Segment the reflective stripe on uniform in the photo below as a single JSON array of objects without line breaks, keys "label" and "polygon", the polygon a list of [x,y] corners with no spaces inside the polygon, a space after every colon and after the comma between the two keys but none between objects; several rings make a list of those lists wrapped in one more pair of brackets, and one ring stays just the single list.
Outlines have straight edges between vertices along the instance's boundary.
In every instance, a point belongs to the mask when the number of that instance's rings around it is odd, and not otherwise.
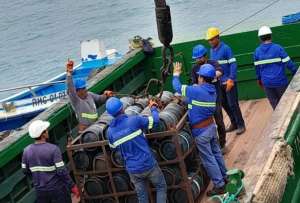
[{"label": "reflective stripe on uniform", "polygon": [[290,59],[290,57],[288,55],[287,57],[282,59],[282,62],[285,63],[289,61]]},{"label": "reflective stripe on uniform", "polygon": [[[254,64],[255,66],[260,65],[269,64],[274,63],[283,62],[283,59],[279,58],[275,58],[271,59],[267,59],[265,60],[255,61]],[[286,58],[285,59],[286,61]]]},{"label": "reflective stripe on uniform", "polygon": [[218,60],[218,63],[221,65],[229,63],[228,62],[228,60]]},{"label": "reflective stripe on uniform", "polygon": [[21,165],[24,170],[26,168],[26,164],[22,163]]},{"label": "reflective stripe on uniform", "polygon": [[186,91],[187,85],[182,85],[181,90],[182,96],[186,96]]},{"label": "reflective stripe on uniform", "polygon": [[142,130],[140,129],[136,131],[116,141],[112,144],[113,149],[114,148],[134,138],[140,135],[141,133],[142,135]]},{"label": "reflective stripe on uniform", "polygon": [[96,113],[90,113],[92,114],[86,113],[82,113],[81,116],[83,118],[94,120],[98,118],[98,114]]},{"label": "reflective stripe on uniform", "polygon": [[192,100],[192,105],[203,107],[215,107],[216,105],[216,103],[214,102],[201,102],[194,100]]},{"label": "reflective stripe on uniform", "polygon": [[148,128],[148,129],[152,129],[153,127],[153,125],[154,121],[152,116],[149,116],[148,119],[149,120],[148,123],[149,121]]},{"label": "reflective stripe on uniform", "polygon": [[235,62],[236,62],[236,58],[232,58],[228,60],[218,60],[218,62],[220,65],[229,64]]},{"label": "reflective stripe on uniform", "polygon": [[61,162],[55,163],[56,168],[58,168],[64,166],[64,162],[62,160]]},{"label": "reflective stripe on uniform", "polygon": [[56,170],[56,167],[54,166],[37,166],[33,167],[30,167],[30,171],[33,172],[51,172]]},{"label": "reflective stripe on uniform", "polygon": [[236,62],[236,58],[232,58],[228,60],[228,62],[229,64],[235,62]]},{"label": "reflective stripe on uniform", "polygon": [[191,104],[188,104],[188,109],[192,109],[193,105],[195,106],[204,107],[215,107],[216,105],[216,103],[214,102],[201,102],[194,100],[193,99]]}]

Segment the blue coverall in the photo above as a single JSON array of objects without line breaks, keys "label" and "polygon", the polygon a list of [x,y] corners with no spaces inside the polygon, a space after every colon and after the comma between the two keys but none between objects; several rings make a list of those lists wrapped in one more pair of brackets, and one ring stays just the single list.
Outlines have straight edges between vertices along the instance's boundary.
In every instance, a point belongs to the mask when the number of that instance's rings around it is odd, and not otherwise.
[{"label": "blue coverall", "polygon": [[[220,148],[218,141],[216,125],[214,123],[204,128],[192,128],[192,135],[194,136],[202,163],[212,181],[217,189],[225,185],[224,179],[226,178],[226,169],[224,160]],[[216,90],[214,85],[206,83],[199,85],[188,86],[186,85],[182,85],[180,81],[179,76],[173,76],[173,89],[177,92],[183,96],[185,96],[188,103],[188,115],[191,126],[199,123],[213,116],[215,112],[216,106]]]},{"label": "blue coverall", "polygon": [[151,107],[152,116],[148,117],[136,116],[130,116],[125,114],[121,114],[114,118],[111,123],[108,129],[108,135],[110,147],[113,149],[120,150],[122,156],[124,160],[126,169],[129,174],[131,180],[135,187],[139,201],[139,202],[144,203],[148,203],[148,196],[146,184],[146,179],[150,180],[156,189],[157,195],[157,202],[166,202],[166,194],[167,186],[163,175],[156,161],[145,137],[143,130],[150,129],[155,125],[159,124],[159,115],[157,110],[155,107]]},{"label": "blue coverall", "polygon": [[261,81],[264,87],[266,94],[271,105],[274,110],[288,85],[288,80],[285,74],[285,66],[291,71],[293,75],[296,73],[297,69],[295,65],[285,51],[284,48],[277,44],[273,43],[263,43],[258,47],[257,47],[254,53],[254,63],[256,70],[257,80]]},{"label": "blue coverall", "polygon": [[[217,97],[216,102],[216,109],[214,117],[217,125],[219,140],[221,148],[225,147],[226,141],[226,132],[225,125],[223,120],[222,105],[222,100],[221,83],[219,79],[218,79],[212,83],[215,85]],[[197,73],[200,69],[201,65],[195,64],[192,68],[191,76],[192,82],[192,84],[198,84],[198,77],[199,77]],[[220,71],[223,75],[223,71],[217,61],[213,60],[207,60],[207,62],[205,63],[212,65],[214,68],[215,66],[216,71]]]},{"label": "blue coverall", "polygon": [[[210,49],[210,56],[212,60],[216,60],[221,66],[223,71],[223,75],[221,77],[222,89],[221,87],[222,97],[222,105],[229,117],[231,121],[231,124],[238,128],[245,127],[245,125],[239,105],[238,100],[238,93],[236,79],[237,73],[237,69],[236,58],[235,58],[231,49],[228,45],[221,41],[218,47]],[[230,79],[234,81],[234,85],[230,91],[226,92],[226,82],[229,78]]]}]

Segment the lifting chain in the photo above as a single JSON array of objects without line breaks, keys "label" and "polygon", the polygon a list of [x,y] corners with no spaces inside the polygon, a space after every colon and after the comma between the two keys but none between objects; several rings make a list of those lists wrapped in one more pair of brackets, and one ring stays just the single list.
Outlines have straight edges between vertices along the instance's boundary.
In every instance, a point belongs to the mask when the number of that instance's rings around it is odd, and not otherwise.
[{"label": "lifting chain", "polygon": [[[170,44],[172,40],[173,36],[171,17],[170,7],[167,5],[165,0],[154,0],[155,4],[156,19],[158,32],[158,36],[160,41],[163,45],[162,50],[162,66],[160,70],[161,72],[161,81],[156,83],[159,84],[163,87],[168,75],[170,75],[174,59],[174,51],[171,45]],[[154,82],[154,80],[150,80],[148,84],[148,87],[150,83]],[[160,96],[162,95],[162,87],[161,89]]]}]

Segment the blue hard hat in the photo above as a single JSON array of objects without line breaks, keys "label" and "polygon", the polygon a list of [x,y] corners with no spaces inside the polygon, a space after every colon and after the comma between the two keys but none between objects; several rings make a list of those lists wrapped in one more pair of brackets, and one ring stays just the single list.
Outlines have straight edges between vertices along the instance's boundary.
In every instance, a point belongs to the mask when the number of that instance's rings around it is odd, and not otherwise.
[{"label": "blue hard hat", "polygon": [[113,116],[115,116],[123,109],[123,105],[121,101],[119,101],[121,100],[115,97],[112,97],[108,99],[106,103],[106,111]]},{"label": "blue hard hat", "polygon": [[86,88],[86,81],[83,79],[77,79],[75,82],[75,89],[77,90],[78,89],[82,89]]},{"label": "blue hard hat", "polygon": [[199,71],[196,73],[200,76],[211,78],[215,78],[216,74],[215,68],[211,65],[209,64],[205,64],[201,66]]},{"label": "blue hard hat", "polygon": [[193,48],[192,57],[194,59],[200,58],[204,56],[207,52],[207,50],[203,45],[199,44],[200,45],[197,45]]}]

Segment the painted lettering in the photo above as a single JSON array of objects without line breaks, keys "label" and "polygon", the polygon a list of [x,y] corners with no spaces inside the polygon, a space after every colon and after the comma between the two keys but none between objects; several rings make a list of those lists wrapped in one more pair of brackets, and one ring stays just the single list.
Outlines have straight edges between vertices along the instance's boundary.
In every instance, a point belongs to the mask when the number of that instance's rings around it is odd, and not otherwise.
[{"label": "painted lettering", "polygon": [[42,97],[38,97],[37,100],[38,105],[42,104],[43,102],[43,98]]},{"label": "painted lettering", "polygon": [[53,102],[55,99],[54,95],[51,94],[50,97],[50,102]]},{"label": "painted lettering", "polygon": [[33,108],[34,106],[38,106],[38,103],[36,99],[34,97],[32,100],[32,104]]},{"label": "painted lettering", "polygon": [[62,98],[65,98],[67,96],[66,91],[61,91],[63,92],[59,92],[55,93],[45,96],[38,97],[34,98],[32,98],[32,104],[33,108],[34,106],[38,106],[43,104],[47,104],[47,102],[51,102],[51,103]]},{"label": "painted lettering", "polygon": [[47,97],[45,96],[43,96],[43,103],[46,104],[47,102]]}]

